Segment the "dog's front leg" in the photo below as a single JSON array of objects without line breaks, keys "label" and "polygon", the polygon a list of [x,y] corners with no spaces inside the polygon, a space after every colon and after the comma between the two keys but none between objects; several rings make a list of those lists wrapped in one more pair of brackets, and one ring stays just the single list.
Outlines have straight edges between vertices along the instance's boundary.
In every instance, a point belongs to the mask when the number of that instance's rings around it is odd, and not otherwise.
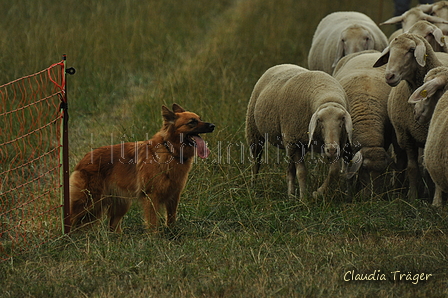
[{"label": "dog's front leg", "polygon": [[123,218],[126,213],[127,213],[131,206],[131,201],[130,199],[118,198],[114,198],[109,209],[109,215],[110,219],[109,226],[111,232],[115,232],[120,233],[122,232],[121,227],[122,218]]},{"label": "dog's front leg", "polygon": [[156,195],[152,194],[143,196],[142,201],[144,212],[145,219],[148,226],[148,229],[152,232],[156,231],[158,227],[159,205],[159,199]]},{"label": "dog's front leg", "polygon": [[167,221],[167,226],[171,226],[175,223],[178,205],[180,198],[180,193],[176,193],[178,194],[173,195],[173,197],[169,199],[166,203]]}]

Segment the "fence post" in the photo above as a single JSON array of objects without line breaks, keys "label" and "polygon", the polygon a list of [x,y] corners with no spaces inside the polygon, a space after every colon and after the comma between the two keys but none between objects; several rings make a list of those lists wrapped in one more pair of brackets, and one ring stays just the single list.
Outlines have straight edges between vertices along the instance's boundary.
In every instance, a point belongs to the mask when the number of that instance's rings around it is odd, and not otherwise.
[{"label": "fence post", "polygon": [[63,223],[63,233],[68,234],[70,231],[71,226],[70,217],[70,202],[69,195],[70,197],[69,184],[69,153],[68,126],[68,122],[69,118],[68,109],[67,93],[66,78],[66,74],[74,74],[75,72],[74,68],[66,69],[66,56],[64,53],[63,58],[63,62],[61,75],[62,79],[63,93],[61,101],[61,112],[63,117],[62,124],[62,171],[63,193],[63,209],[62,213]]}]

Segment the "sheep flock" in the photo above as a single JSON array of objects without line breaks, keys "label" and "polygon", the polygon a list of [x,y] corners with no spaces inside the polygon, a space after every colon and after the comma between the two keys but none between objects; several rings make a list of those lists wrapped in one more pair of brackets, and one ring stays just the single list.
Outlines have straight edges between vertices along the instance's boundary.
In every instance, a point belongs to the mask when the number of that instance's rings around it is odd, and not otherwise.
[{"label": "sheep flock", "polygon": [[[289,196],[304,199],[311,194],[315,198],[325,196],[333,183],[344,183],[348,202],[358,195],[363,198],[380,197],[391,192],[399,192],[409,199],[430,198],[434,207],[443,207],[444,192],[448,192],[448,120],[448,61],[446,37],[448,33],[448,0],[434,3],[415,7],[378,25],[368,16],[360,12],[348,11],[333,12],[322,19],[315,30],[309,51],[307,68],[290,64],[277,65],[266,70],[255,85],[248,104],[246,118],[246,138],[254,160],[252,182],[256,184],[264,148],[269,144],[285,150],[288,161],[287,178],[287,192]],[[306,162],[310,152],[315,156],[320,154],[320,160],[328,165],[328,174],[323,183],[318,189],[308,189]],[[378,26],[402,24],[402,29],[387,37]],[[296,178],[299,184],[297,190],[295,184]]]}]

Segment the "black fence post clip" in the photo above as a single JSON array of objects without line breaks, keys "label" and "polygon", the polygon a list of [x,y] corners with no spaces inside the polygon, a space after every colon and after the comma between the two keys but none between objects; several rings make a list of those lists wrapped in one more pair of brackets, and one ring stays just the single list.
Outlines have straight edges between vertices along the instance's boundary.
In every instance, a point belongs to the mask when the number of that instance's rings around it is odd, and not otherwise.
[{"label": "black fence post clip", "polygon": [[76,73],[76,72],[75,68],[71,67],[66,69],[66,73],[72,75]]}]

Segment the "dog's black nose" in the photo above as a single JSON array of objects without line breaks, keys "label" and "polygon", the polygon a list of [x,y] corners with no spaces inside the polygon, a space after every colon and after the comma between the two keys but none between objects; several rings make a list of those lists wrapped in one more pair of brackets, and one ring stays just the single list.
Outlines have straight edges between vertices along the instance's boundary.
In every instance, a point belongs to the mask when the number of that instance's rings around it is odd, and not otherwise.
[{"label": "dog's black nose", "polygon": [[215,125],[213,123],[209,123],[209,128],[212,132],[215,128]]}]

